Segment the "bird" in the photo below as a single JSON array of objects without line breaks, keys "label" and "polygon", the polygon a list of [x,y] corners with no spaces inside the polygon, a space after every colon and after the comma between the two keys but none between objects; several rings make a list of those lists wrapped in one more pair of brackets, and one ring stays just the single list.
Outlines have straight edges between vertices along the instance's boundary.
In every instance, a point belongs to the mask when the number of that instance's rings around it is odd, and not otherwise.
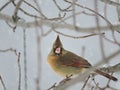
[{"label": "bird", "polygon": [[[52,50],[50,52],[47,57],[47,61],[50,66],[53,70],[54,71],[58,74],[64,77],[71,75],[76,75],[82,73],[86,72],[84,71],[87,70],[93,66],[84,58],[78,55],[77,55],[74,53],[63,48],[63,45],[60,39],[59,35],[57,35],[57,37],[54,43],[53,44]],[[93,72],[97,74],[101,75],[111,80],[115,81],[119,80],[117,78],[102,71],[98,69],[95,69]]]}]

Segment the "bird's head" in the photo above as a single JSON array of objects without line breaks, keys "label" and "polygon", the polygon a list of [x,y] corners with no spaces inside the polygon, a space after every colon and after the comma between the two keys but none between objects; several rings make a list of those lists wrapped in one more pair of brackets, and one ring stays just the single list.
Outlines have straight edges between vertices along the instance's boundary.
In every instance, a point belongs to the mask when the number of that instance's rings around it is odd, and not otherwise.
[{"label": "bird's head", "polygon": [[57,37],[54,43],[53,42],[53,47],[51,53],[52,54],[57,55],[61,55],[63,50],[63,46],[60,40],[59,35],[57,35]]}]

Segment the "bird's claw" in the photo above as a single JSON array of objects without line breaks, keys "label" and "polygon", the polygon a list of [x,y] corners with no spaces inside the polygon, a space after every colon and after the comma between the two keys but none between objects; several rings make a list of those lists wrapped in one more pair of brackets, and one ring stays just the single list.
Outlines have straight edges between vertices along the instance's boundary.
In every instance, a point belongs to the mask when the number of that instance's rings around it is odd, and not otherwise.
[{"label": "bird's claw", "polygon": [[64,83],[70,80],[72,79],[70,78],[74,75],[70,74],[72,75],[66,75],[66,78],[61,81],[60,84]]}]

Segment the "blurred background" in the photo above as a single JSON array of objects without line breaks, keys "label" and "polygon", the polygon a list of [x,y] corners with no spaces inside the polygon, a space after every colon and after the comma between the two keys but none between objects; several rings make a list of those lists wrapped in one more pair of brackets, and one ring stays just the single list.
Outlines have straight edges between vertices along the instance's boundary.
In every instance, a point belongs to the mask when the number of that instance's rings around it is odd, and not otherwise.
[{"label": "blurred background", "polygon": [[[119,23],[120,7],[119,0],[61,0],[0,0],[0,74],[1,78],[0,86],[0,90],[41,90],[46,90],[51,87],[55,83],[59,83],[63,78],[53,72],[47,62],[47,57],[50,52],[52,48],[52,45],[55,40],[57,35],[59,35],[65,49],[73,52],[78,55],[82,56],[90,62],[93,66],[97,63],[120,49],[120,21]],[[98,67],[106,67],[115,65],[120,63],[120,54],[118,54],[103,65]],[[110,86],[118,90],[120,89],[120,80],[119,72],[114,72],[114,76],[118,78],[117,82],[110,81]],[[96,76],[95,79],[97,83],[99,83],[99,87],[105,87],[107,83],[107,79],[100,76]],[[81,82],[77,84],[68,88],[68,90],[80,90],[85,82]],[[92,90],[90,89],[93,85],[94,89],[95,90],[96,85],[91,80],[84,90]],[[113,90],[111,89],[105,89],[108,90]],[[101,33],[105,33],[104,35]]]}]

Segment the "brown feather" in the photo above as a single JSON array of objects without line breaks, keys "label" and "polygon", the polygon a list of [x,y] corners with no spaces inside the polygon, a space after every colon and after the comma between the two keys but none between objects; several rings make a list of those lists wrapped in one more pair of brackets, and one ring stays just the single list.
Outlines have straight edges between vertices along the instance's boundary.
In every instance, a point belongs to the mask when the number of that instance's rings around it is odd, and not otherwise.
[{"label": "brown feather", "polygon": [[117,78],[113,76],[103,72],[103,71],[97,69],[96,71],[95,69],[95,72],[103,76],[109,78],[107,79],[112,79],[113,81],[117,81],[118,79]]},{"label": "brown feather", "polygon": [[59,59],[61,63],[62,64],[67,66],[76,67],[86,68],[91,67],[91,65],[88,61],[81,57],[69,51],[66,51],[68,52],[64,55],[59,57],[61,58]]}]

